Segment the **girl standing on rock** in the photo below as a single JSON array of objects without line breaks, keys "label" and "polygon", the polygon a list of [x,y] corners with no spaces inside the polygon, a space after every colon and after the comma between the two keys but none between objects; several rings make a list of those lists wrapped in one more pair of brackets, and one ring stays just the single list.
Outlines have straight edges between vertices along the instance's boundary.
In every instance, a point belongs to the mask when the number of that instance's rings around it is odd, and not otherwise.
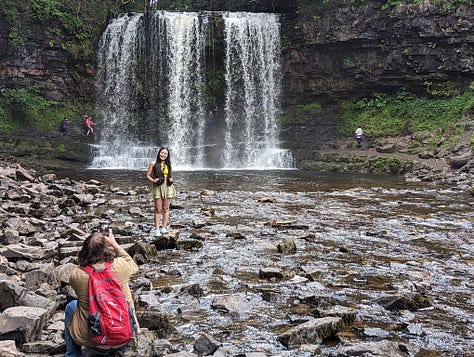
[{"label": "girl standing on rock", "polygon": [[[176,196],[176,190],[174,184],[174,180],[172,171],[172,167],[170,159],[169,149],[163,146],[158,152],[157,157],[155,161],[150,162],[146,176],[147,180],[153,183],[152,194],[154,201],[154,223],[155,227],[154,236],[157,237],[169,231],[168,230],[169,211],[172,198]],[[162,221],[160,226],[160,219],[162,216]]]}]

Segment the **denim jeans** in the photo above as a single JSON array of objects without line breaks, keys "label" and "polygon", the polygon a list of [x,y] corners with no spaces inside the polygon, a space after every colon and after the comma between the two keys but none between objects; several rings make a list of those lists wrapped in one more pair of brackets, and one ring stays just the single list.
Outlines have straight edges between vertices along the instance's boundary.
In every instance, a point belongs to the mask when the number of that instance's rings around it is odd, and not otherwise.
[{"label": "denim jeans", "polygon": [[89,347],[84,349],[83,357],[119,357],[124,356],[125,347],[123,347],[115,349],[103,350],[96,348]]},{"label": "denim jeans", "polygon": [[66,305],[65,310],[65,328],[64,332],[66,345],[66,357],[81,357],[82,355],[81,346],[75,343],[71,336],[69,332],[68,325],[71,319],[73,314],[77,307],[77,300],[72,300]]}]

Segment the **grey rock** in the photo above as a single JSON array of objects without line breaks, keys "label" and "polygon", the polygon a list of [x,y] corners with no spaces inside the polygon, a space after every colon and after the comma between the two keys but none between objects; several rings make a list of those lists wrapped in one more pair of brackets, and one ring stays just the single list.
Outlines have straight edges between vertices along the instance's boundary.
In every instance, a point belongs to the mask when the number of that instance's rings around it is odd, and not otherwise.
[{"label": "grey rock", "polygon": [[212,355],[222,344],[211,336],[205,333],[201,333],[200,335],[195,342],[194,347],[194,349],[203,355]]},{"label": "grey rock", "polygon": [[289,239],[286,239],[282,242],[278,244],[277,248],[279,253],[286,254],[292,254],[296,253],[297,249],[296,245],[293,239],[287,238]]},{"label": "grey rock", "polygon": [[470,153],[460,156],[455,156],[449,157],[449,161],[450,165],[453,169],[458,169],[462,167],[468,163],[468,162],[472,157],[472,153]]},{"label": "grey rock", "polygon": [[176,248],[179,249],[189,250],[196,249],[201,249],[203,246],[203,242],[201,241],[202,240],[181,238],[177,240],[176,244]]},{"label": "grey rock", "polygon": [[24,274],[24,279],[27,289],[34,290],[40,287],[43,283],[47,283],[49,285],[54,289],[59,288],[59,283],[54,273],[54,263],[48,263],[43,265],[37,269],[29,271]]},{"label": "grey rock", "polygon": [[259,277],[263,279],[271,279],[273,278],[278,279],[282,279],[284,276],[282,269],[274,267],[268,267],[264,268],[261,268],[259,272]]},{"label": "grey rock", "polygon": [[22,306],[15,306],[5,310],[0,317],[0,339],[6,339],[13,338],[20,343],[25,342],[31,342],[39,339],[42,330],[46,323],[48,315],[48,311],[41,308]]},{"label": "grey rock", "polygon": [[375,342],[365,342],[357,343],[346,346],[341,346],[336,349],[333,354],[335,356],[373,356],[396,357],[407,357],[406,348],[401,348],[401,345],[397,342],[390,341],[386,340]]},{"label": "grey rock", "polygon": [[223,311],[236,313],[240,315],[247,313],[251,310],[251,307],[247,301],[247,300],[239,296],[233,295],[222,295],[220,296],[216,296],[212,302],[211,305],[212,308]]},{"label": "grey rock", "polygon": [[278,336],[278,340],[286,347],[291,347],[306,344],[320,344],[324,339],[334,335],[343,329],[344,324],[341,318],[335,317],[326,317],[324,318],[314,319],[291,328]]},{"label": "grey rock", "polygon": [[9,259],[19,259],[38,260],[43,259],[45,255],[43,250],[38,247],[33,247],[23,244],[12,244],[0,249],[0,253],[4,256]]},{"label": "grey rock", "polygon": [[158,311],[148,310],[141,310],[137,312],[137,317],[139,322],[140,328],[146,328],[152,331],[156,331],[159,337],[165,337],[175,331],[175,329],[170,320],[169,316],[165,314]]},{"label": "grey rock", "polygon": [[0,356],[5,357],[22,357],[26,356],[25,354],[17,350],[16,344],[14,340],[3,340],[5,341],[0,341]]},{"label": "grey rock", "polygon": [[54,274],[57,279],[58,280],[63,283],[68,284],[70,275],[72,272],[77,266],[76,264],[70,263],[65,263],[65,264],[58,266],[54,268]]}]

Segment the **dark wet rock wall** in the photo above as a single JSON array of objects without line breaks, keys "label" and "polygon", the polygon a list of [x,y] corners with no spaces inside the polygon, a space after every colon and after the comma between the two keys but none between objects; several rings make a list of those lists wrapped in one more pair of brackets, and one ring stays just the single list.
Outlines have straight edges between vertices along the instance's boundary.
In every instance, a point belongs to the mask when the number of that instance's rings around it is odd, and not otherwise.
[{"label": "dark wet rock wall", "polygon": [[[474,7],[465,5],[447,6],[401,4],[382,10],[383,3],[376,1],[368,1],[355,6],[349,1],[333,1],[324,6],[318,1],[262,1],[241,2],[227,1],[209,3],[201,2],[200,7],[218,11],[232,10],[264,12],[278,12],[282,14],[282,64],[284,75],[283,106],[314,102],[336,102],[341,99],[363,97],[375,92],[396,92],[402,89],[423,93],[449,83],[453,86],[463,88],[474,79]],[[0,88],[12,87],[17,79],[33,79],[44,83],[43,94],[50,99],[94,101],[95,59],[87,60],[76,58],[60,46],[61,41],[47,30],[50,23],[39,24],[31,32],[32,36],[24,47],[13,47],[8,44],[9,23],[5,20],[0,26],[0,48],[2,55],[0,59]]]},{"label": "dark wet rock wall", "polygon": [[289,105],[312,102],[336,102],[342,99],[354,99],[364,97],[374,92],[395,93],[404,90],[424,95],[429,91],[465,88],[474,78],[474,7],[461,5],[447,9],[441,6],[400,4],[384,10],[380,1],[367,1],[354,8],[349,1],[337,1],[325,8],[318,8],[316,3],[300,6],[299,15],[285,17],[283,33],[283,63],[285,82],[283,105]]},{"label": "dark wet rock wall", "polygon": [[8,41],[9,37],[10,25],[7,21],[0,21],[0,90],[7,88],[16,88],[34,85],[40,83],[40,94],[47,98],[60,101],[83,102],[90,102],[94,100],[95,94],[95,70],[93,62],[76,58],[69,52],[65,51],[61,45],[62,40],[51,33],[46,29],[53,24],[35,24],[25,45],[20,47],[10,45]]}]

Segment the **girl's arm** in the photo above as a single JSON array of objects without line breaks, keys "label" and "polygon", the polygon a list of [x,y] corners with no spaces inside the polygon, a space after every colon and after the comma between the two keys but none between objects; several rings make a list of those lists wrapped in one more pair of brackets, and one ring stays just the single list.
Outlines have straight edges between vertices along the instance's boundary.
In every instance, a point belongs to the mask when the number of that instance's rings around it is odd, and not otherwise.
[{"label": "girl's arm", "polygon": [[155,179],[152,177],[152,173],[154,165],[151,163],[150,162],[146,176],[147,180],[153,183],[155,183],[157,179]]}]

